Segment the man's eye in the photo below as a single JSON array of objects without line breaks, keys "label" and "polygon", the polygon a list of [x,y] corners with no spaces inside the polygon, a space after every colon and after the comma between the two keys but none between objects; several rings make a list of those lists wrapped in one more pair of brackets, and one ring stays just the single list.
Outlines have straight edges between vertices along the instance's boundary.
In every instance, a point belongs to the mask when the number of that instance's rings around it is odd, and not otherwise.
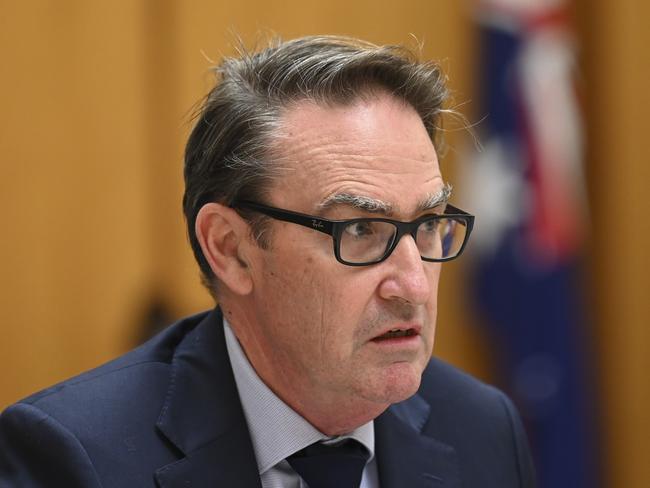
[{"label": "man's eye", "polygon": [[349,234],[353,237],[358,238],[367,237],[374,234],[375,230],[372,222],[356,222],[346,226],[345,232]]},{"label": "man's eye", "polygon": [[420,230],[426,232],[435,232],[437,229],[439,225],[439,221],[434,219],[423,222],[420,226]]}]

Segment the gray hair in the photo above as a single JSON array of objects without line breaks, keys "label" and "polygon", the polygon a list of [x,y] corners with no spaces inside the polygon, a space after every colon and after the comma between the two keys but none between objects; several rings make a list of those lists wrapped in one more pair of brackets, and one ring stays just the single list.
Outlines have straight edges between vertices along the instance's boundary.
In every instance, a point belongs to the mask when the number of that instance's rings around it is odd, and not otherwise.
[{"label": "gray hair", "polygon": [[[262,201],[272,179],[282,173],[274,158],[271,142],[278,130],[283,112],[293,103],[307,99],[323,105],[349,104],[383,89],[410,105],[416,110],[433,142],[438,144],[440,120],[448,94],[445,77],[439,65],[431,62],[421,62],[413,52],[402,46],[380,46],[352,38],[333,36],[311,36],[284,42],[277,40],[258,52],[240,52],[240,57],[226,58],[214,69],[217,81],[197,112],[195,125],[188,140],[185,153],[183,210],[186,218],[190,243],[201,270],[204,283],[214,295],[216,279],[202,251],[195,233],[196,216],[203,205],[215,201],[229,206],[236,200]],[[262,222],[250,216],[252,232],[262,246],[266,245]]]}]

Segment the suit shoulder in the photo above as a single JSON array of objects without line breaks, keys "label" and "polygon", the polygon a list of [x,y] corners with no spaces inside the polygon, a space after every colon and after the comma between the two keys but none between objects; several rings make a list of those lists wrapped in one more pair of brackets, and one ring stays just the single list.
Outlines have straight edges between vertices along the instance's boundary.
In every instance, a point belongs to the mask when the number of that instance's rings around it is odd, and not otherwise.
[{"label": "suit shoulder", "polygon": [[463,430],[469,430],[476,436],[486,439],[509,435],[513,429],[518,429],[520,424],[519,414],[511,401],[503,392],[434,357],[423,374],[422,384],[418,393],[431,407],[431,417],[438,420],[428,426],[432,433],[443,438],[453,438],[457,433],[458,426],[463,426]]},{"label": "suit shoulder", "polygon": [[430,416],[423,430],[429,435],[454,448],[460,460],[462,470],[471,479],[466,486],[482,486],[480,481],[492,477],[498,480],[493,486],[534,486],[534,471],[523,426],[519,414],[510,399],[501,391],[438,359],[432,359],[424,374],[419,394],[430,405]]},{"label": "suit shoulder", "polygon": [[498,389],[439,359],[432,358],[423,375],[420,389],[418,393],[431,404],[436,404],[442,400],[448,405],[455,410],[459,408],[472,410],[473,406],[482,406],[498,404],[501,409],[503,401],[509,401],[504,393]]},{"label": "suit shoulder", "polygon": [[205,317],[204,313],[180,321],[170,326],[145,344],[110,362],[37,393],[7,408],[0,417],[0,485],[4,486],[3,481],[11,482],[9,486],[151,486],[153,473],[159,468],[177,460],[179,453],[174,446],[164,441],[157,427],[162,405],[173,383],[173,365],[180,349],[198,339],[193,333]]},{"label": "suit shoulder", "polygon": [[101,408],[116,407],[120,403],[128,403],[152,395],[157,396],[166,389],[169,378],[169,369],[176,347],[190,330],[191,330],[204,318],[205,312],[179,321],[171,325],[142,345],[111,361],[33,394],[22,400],[18,403],[33,405],[54,415],[61,413],[65,419],[67,410],[79,415],[79,406],[84,406],[86,411],[93,411],[94,407]]}]

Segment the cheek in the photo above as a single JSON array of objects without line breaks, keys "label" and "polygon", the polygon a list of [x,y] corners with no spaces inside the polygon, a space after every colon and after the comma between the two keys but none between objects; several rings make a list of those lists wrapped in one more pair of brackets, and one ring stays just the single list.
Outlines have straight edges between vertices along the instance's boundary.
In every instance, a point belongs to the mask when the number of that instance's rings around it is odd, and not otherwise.
[{"label": "cheek", "polygon": [[292,274],[296,281],[291,283],[284,280],[282,296],[277,297],[285,302],[286,310],[292,317],[293,327],[300,330],[300,343],[304,352],[318,358],[323,366],[328,365],[330,369],[346,360],[352,353],[357,345],[358,325],[362,320],[368,303],[368,296],[363,285],[368,286],[367,282],[357,282],[345,273],[330,273],[322,270],[331,271],[331,267],[338,267],[338,263],[328,263],[328,267],[320,266],[320,272],[315,272],[308,259],[307,266]]},{"label": "cheek", "polygon": [[284,255],[274,250],[272,255],[266,257],[255,279],[255,288],[258,300],[264,304],[264,319],[273,322],[279,322],[283,323],[281,333],[296,334],[298,339],[312,336],[318,329],[317,323],[322,317],[330,295],[327,283],[323,281],[322,274],[314,272],[314,264],[312,258],[303,258],[299,254],[282,259]]},{"label": "cheek", "polygon": [[429,275],[429,279],[431,290],[431,296],[427,305],[433,313],[433,317],[435,320],[435,314],[437,307],[437,300],[439,283],[442,267],[442,263],[430,263],[432,268]]}]

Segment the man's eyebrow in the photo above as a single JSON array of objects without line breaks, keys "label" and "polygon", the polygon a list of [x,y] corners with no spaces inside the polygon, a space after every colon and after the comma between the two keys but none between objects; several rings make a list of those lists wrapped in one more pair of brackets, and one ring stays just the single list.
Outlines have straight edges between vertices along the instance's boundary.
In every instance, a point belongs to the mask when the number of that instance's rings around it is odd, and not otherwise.
[{"label": "man's eyebrow", "polygon": [[420,213],[425,212],[441,205],[447,203],[451,196],[453,188],[450,184],[446,183],[438,192],[431,194],[426,198],[419,203],[417,212]]},{"label": "man's eyebrow", "polygon": [[347,206],[364,212],[373,213],[381,213],[389,216],[393,214],[394,210],[394,206],[389,203],[371,197],[358,195],[347,193],[338,193],[328,197],[319,204],[319,210],[324,211],[339,205]]},{"label": "man's eyebrow", "polygon": [[[368,213],[380,213],[389,216],[393,215],[395,211],[400,210],[393,205],[376,198],[348,193],[338,193],[328,197],[318,205],[320,211],[325,211],[339,205],[347,206]],[[417,205],[416,213],[422,213],[444,204],[449,200],[452,192],[452,186],[446,183],[439,191],[429,195]]]}]

